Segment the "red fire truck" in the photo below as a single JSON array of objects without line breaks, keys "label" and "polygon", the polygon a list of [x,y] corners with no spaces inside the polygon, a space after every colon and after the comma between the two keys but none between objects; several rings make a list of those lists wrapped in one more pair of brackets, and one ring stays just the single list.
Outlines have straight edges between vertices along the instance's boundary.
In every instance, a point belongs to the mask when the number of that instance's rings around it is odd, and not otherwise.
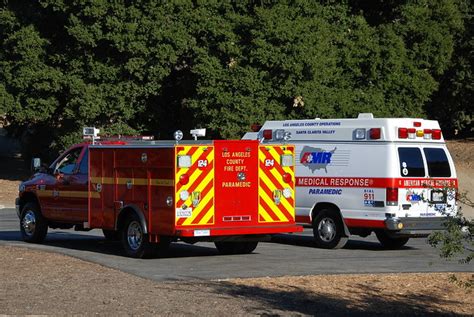
[{"label": "red fire truck", "polygon": [[[221,254],[251,253],[260,241],[272,234],[303,231],[301,227],[295,225],[294,200],[295,191],[294,162],[294,145],[262,145],[257,141],[245,140],[223,141],[198,141],[196,135],[203,131],[195,130],[195,141],[181,141],[182,133],[175,133],[175,141],[138,140],[129,138],[97,139],[98,129],[85,127],[84,132],[91,140],[73,146],[56,159],[49,167],[43,167],[29,180],[20,184],[19,197],[16,203],[23,241],[40,243],[45,238],[48,228],[87,230],[100,228],[107,239],[121,239],[126,255],[133,257],[147,257],[174,241],[180,240],[186,242],[213,241]],[[34,159],[35,167],[41,166],[40,160]]]}]

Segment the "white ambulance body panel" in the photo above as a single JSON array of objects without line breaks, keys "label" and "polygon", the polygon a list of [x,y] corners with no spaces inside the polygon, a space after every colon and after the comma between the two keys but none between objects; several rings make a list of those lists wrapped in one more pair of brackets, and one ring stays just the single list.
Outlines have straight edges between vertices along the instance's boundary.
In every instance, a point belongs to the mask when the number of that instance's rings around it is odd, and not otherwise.
[{"label": "white ambulance body panel", "polygon": [[290,135],[289,143],[296,145],[296,207],[297,221],[310,224],[318,211],[317,204],[330,204],[339,210],[345,226],[345,231],[357,232],[356,228],[394,230],[391,232],[406,236],[426,236],[432,229],[440,229],[440,222],[446,214],[456,213],[455,192],[457,185],[456,173],[452,159],[447,149],[437,121],[408,118],[373,118],[371,114],[362,114],[356,119],[324,119],[302,120],[266,121],[258,133],[247,133],[244,138],[258,138],[263,143],[282,142],[281,137]]}]

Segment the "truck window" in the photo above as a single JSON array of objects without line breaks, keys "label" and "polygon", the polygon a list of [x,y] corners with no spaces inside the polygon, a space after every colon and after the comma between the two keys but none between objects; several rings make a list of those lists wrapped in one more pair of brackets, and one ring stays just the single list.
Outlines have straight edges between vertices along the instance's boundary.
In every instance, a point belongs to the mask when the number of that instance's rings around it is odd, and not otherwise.
[{"label": "truck window", "polygon": [[84,154],[80,163],[79,172],[81,174],[88,174],[88,150],[87,148]]},{"label": "truck window", "polygon": [[451,175],[450,166],[444,149],[436,148],[424,148],[424,153],[427,161],[428,169],[428,175],[431,177],[450,177]]},{"label": "truck window", "polygon": [[56,168],[56,171],[63,174],[72,174],[76,166],[77,160],[82,150],[81,146],[80,148],[76,148],[72,150],[61,159]]},{"label": "truck window", "polygon": [[425,176],[424,166],[421,152],[419,148],[398,148],[399,157],[400,163],[400,172],[403,177],[421,177]]}]

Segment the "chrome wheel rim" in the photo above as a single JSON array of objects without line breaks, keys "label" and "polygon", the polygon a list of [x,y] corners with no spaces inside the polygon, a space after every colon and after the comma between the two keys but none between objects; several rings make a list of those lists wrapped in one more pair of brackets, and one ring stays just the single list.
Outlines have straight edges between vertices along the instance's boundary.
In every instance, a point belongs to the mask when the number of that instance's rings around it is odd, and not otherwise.
[{"label": "chrome wheel rim", "polygon": [[326,242],[330,242],[335,239],[336,233],[336,225],[333,219],[327,217],[322,219],[319,223],[318,228],[318,234],[321,240]]},{"label": "chrome wheel rim", "polygon": [[143,239],[143,234],[141,226],[137,221],[133,221],[129,224],[127,232],[127,242],[131,249],[135,251],[139,249],[142,243]]},{"label": "chrome wheel rim", "polygon": [[36,220],[35,213],[31,210],[27,210],[29,211],[26,211],[24,216],[22,220],[22,225],[24,232],[27,236],[31,236],[34,234],[36,225]]}]

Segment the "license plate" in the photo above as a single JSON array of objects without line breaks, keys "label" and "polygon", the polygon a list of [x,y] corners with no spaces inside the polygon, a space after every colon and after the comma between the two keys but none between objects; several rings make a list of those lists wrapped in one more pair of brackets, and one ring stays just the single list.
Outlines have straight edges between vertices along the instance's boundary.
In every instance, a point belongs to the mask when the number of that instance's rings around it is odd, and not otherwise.
[{"label": "license plate", "polygon": [[442,203],[446,202],[446,195],[444,191],[431,190],[431,202],[438,203]]}]

